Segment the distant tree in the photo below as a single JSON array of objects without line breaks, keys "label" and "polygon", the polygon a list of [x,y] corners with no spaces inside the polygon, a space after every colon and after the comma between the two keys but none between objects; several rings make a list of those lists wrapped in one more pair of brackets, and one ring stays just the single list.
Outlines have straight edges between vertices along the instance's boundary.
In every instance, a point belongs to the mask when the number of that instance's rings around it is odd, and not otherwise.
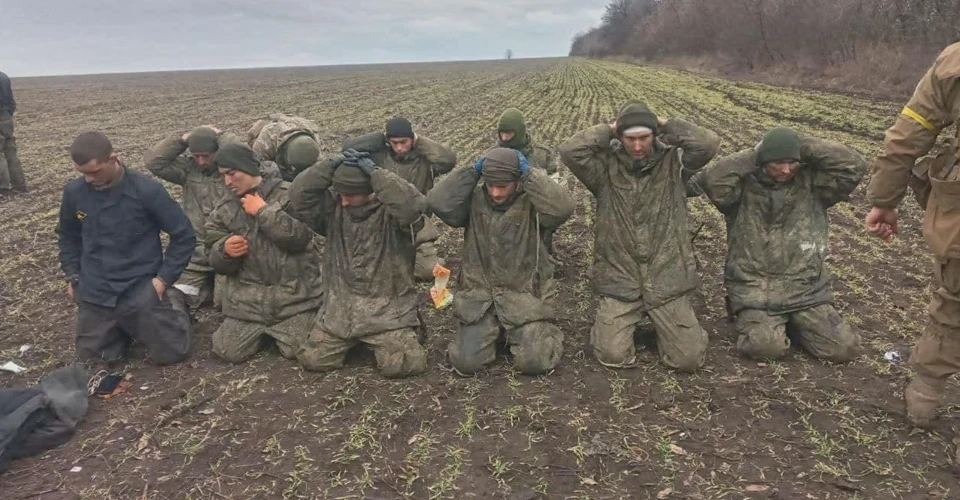
[{"label": "distant tree", "polygon": [[507,49],[505,55],[505,59],[509,60],[513,58],[514,54],[512,50],[513,49]]}]

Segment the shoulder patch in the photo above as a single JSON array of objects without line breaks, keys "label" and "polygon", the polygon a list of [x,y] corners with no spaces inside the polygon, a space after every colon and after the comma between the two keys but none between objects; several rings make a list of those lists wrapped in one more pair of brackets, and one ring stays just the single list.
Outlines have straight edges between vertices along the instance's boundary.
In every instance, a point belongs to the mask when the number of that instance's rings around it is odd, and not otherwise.
[{"label": "shoulder patch", "polygon": [[76,217],[78,221],[83,222],[87,216],[87,213],[82,211],[77,211],[76,213]]}]

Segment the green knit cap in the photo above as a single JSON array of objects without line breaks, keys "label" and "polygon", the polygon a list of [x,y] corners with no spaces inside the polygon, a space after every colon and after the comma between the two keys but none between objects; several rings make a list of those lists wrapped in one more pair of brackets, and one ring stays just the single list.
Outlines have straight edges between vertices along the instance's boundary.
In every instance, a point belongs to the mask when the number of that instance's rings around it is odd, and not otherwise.
[{"label": "green knit cap", "polygon": [[313,165],[319,157],[320,153],[319,145],[311,136],[304,134],[294,136],[285,143],[285,166],[298,170],[303,170]]},{"label": "green knit cap", "polygon": [[198,127],[189,134],[187,141],[190,152],[196,154],[210,154],[215,153],[218,149],[218,136],[215,131],[208,127]]},{"label": "green knit cap", "polygon": [[648,128],[656,135],[658,132],[658,122],[657,117],[644,102],[637,100],[633,100],[626,103],[621,109],[617,116],[616,125],[617,123],[617,135],[621,135],[627,130],[631,128],[640,126]]},{"label": "green knit cap", "polygon": [[236,142],[232,142],[225,145],[216,152],[215,163],[218,168],[240,171],[252,176],[260,176],[260,163],[255,156],[253,152],[249,147],[242,143]]},{"label": "green knit cap", "polygon": [[758,146],[756,152],[757,162],[760,166],[770,162],[785,160],[793,160],[800,161],[801,157],[801,139],[797,132],[789,128],[774,128],[767,132]]},{"label": "green knit cap", "polygon": [[335,191],[341,194],[349,195],[362,194],[371,194],[373,190],[370,177],[359,168],[346,165],[342,165],[335,170],[332,181],[332,185]]},{"label": "green knit cap", "polygon": [[515,108],[509,108],[503,112],[499,119],[498,126],[498,132],[514,132],[514,137],[505,143],[501,141],[503,146],[514,149],[518,149],[524,147],[527,142],[527,138],[525,118],[522,112]]}]

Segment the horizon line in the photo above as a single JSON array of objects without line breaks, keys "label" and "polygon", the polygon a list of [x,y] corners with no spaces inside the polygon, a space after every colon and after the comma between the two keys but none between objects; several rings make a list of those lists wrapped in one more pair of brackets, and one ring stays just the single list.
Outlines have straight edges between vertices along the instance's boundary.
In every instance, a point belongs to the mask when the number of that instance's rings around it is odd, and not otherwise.
[{"label": "horizon line", "polygon": [[511,61],[542,59],[565,58],[570,55],[556,55],[555,56],[515,57],[511,59],[502,58],[468,59],[432,60],[387,61],[350,63],[320,64],[313,64],[282,66],[240,66],[205,68],[155,69],[127,71],[110,71],[90,73],[71,73],[41,74],[10,76],[11,79],[41,78],[50,78],[72,76],[80,77],[87,76],[102,76],[136,74],[163,73],[178,73],[212,71],[255,70],[284,69],[297,69],[335,67],[405,65],[439,63]]}]

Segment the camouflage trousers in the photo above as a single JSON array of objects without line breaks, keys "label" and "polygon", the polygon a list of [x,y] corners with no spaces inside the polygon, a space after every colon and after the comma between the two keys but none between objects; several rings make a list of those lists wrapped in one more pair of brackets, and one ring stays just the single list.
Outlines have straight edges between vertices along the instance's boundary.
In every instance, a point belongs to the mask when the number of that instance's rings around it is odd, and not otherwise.
[{"label": "camouflage trousers", "polygon": [[434,277],[433,273],[434,267],[438,264],[442,265],[442,262],[438,255],[435,242],[430,241],[419,244],[416,249],[415,274],[416,279],[423,281],[432,281]]},{"label": "camouflage trousers", "polygon": [[662,362],[668,367],[687,372],[693,372],[703,365],[709,338],[700,325],[687,296],[684,295],[656,308],[645,310],[644,301],[626,302],[610,297],[601,297],[594,325],[590,333],[590,342],[596,357],[601,364],[615,368],[631,367],[636,362],[634,338],[634,330],[645,316],[649,316],[656,332],[656,341]]},{"label": "camouflage trousers", "polygon": [[174,287],[180,290],[187,298],[188,304],[191,310],[194,310],[209,302],[213,299],[216,290],[215,285],[218,276],[212,271],[205,271],[193,270],[188,268],[183,272],[174,285]]},{"label": "camouflage trousers", "polygon": [[361,343],[369,345],[373,348],[378,367],[382,375],[388,378],[401,378],[421,374],[427,370],[427,353],[418,341],[418,333],[412,328],[403,328],[357,338],[345,339],[331,334],[314,325],[313,329],[304,342],[303,348],[297,357],[303,368],[312,371],[329,371],[342,367],[348,351],[353,347]]},{"label": "camouflage trousers", "polygon": [[935,259],[934,272],[936,289],[931,300],[929,308],[929,321],[921,338],[914,347],[910,359],[910,363],[919,375],[938,380],[944,380],[960,371],[960,259],[941,259]]},{"label": "camouflage trousers", "polygon": [[791,339],[796,342],[806,351],[816,358],[837,363],[844,363],[853,359],[859,350],[860,338],[840,316],[832,304],[823,304],[787,314],[775,315],[762,310],[748,309],[738,312],[735,321],[735,328],[739,336],[737,346],[741,354],[753,359],[777,359],[788,353],[791,345]]},{"label": "camouflage trousers", "polygon": [[106,307],[84,302],[78,303],[76,353],[82,361],[114,361],[123,358],[131,342],[135,341],[145,346],[149,357],[154,362],[161,365],[178,363],[186,358],[190,345],[190,320],[183,294],[174,288],[167,289],[162,300],[159,299],[151,280],[147,279],[129,290],[119,297],[115,307]]},{"label": "camouflage trousers", "polygon": [[25,191],[26,187],[24,175],[21,163],[19,159],[14,132],[14,121],[12,116],[4,111],[0,111],[0,190],[4,190],[11,189],[19,191]]},{"label": "camouflage trousers", "polygon": [[532,322],[513,329],[505,329],[497,317],[494,308],[490,307],[486,313],[474,324],[461,323],[455,338],[448,347],[448,356],[455,369],[463,375],[470,375],[495,361],[497,352],[497,344],[502,338],[512,354],[514,367],[522,373],[529,375],[540,375],[553,370],[559,363],[562,356],[564,335],[558,327],[551,323],[544,321]]},{"label": "camouflage trousers", "polygon": [[220,327],[213,335],[213,352],[222,359],[230,363],[237,363],[247,360],[261,350],[264,341],[270,338],[274,339],[282,356],[288,359],[295,359],[301,350],[304,341],[313,324],[316,313],[315,311],[300,314],[271,325],[230,318],[226,318]]}]

